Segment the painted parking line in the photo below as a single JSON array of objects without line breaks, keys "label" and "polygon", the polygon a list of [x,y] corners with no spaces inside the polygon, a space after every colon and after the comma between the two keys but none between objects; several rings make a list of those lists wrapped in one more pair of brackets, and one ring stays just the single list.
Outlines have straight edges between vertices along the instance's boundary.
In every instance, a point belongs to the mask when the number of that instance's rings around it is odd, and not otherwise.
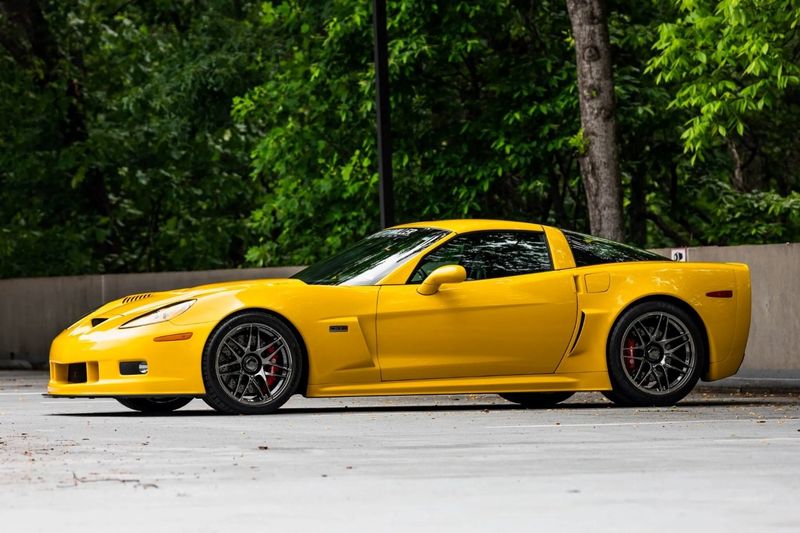
[{"label": "painted parking line", "polygon": [[716,439],[711,439],[709,442],[722,444],[727,443],[741,443],[744,441],[771,442],[791,442],[800,443],[800,437],[737,437],[739,438]]},{"label": "painted parking line", "polygon": [[558,424],[507,425],[491,426],[484,426],[488,429],[540,428],[588,427],[640,426],[649,425],[668,425],[691,424],[726,423],[753,423],[767,421],[774,421],[797,420],[795,416],[785,418],[759,418],[737,419],[685,420],[652,421],[630,422],[594,423]]},{"label": "painted parking line", "polygon": [[66,405],[81,404],[104,403],[116,403],[116,400],[67,400],[61,399],[63,400],[45,401],[39,402],[42,404],[53,404]]}]

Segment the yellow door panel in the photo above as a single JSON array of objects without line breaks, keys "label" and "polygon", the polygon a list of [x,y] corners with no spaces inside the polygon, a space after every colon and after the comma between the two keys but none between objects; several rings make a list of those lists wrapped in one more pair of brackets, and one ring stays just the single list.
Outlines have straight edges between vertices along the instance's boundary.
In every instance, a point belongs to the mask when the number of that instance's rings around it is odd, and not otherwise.
[{"label": "yellow door panel", "polygon": [[381,286],[378,300],[377,326],[378,330],[378,354],[382,381],[417,379],[537,374],[554,372],[565,351],[574,328],[576,317],[576,294],[572,274],[554,271],[442,285],[437,293],[428,296],[417,293],[418,285]]}]

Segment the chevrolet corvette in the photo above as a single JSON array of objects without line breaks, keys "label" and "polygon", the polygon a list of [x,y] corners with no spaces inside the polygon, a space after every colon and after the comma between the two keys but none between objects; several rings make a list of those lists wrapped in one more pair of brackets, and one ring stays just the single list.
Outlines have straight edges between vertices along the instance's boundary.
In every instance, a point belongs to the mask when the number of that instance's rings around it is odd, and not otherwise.
[{"label": "chevrolet corvette", "polygon": [[51,343],[49,395],[59,397],[112,397],[128,408],[148,413],[173,411],[198,397],[223,413],[262,414],[275,411],[296,393],[309,397],[491,393],[527,408],[550,407],[579,391],[599,391],[621,406],[671,406],[685,397],[699,380],[716,380],[735,374],[743,361],[749,330],[751,301],[749,267],[735,263],[680,263],[627,245],[543,225],[492,220],[454,220],[400,225],[376,233],[331,258],[306,268],[290,278],[229,282],[163,292],[135,294],[107,303],[67,328]]}]

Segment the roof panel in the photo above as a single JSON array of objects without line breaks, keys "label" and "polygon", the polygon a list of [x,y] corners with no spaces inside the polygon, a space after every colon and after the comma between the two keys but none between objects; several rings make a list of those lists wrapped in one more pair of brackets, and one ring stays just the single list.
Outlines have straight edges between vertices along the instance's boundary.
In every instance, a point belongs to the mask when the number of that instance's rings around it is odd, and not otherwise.
[{"label": "roof panel", "polygon": [[543,225],[523,222],[485,219],[453,219],[449,220],[429,221],[416,222],[394,226],[395,227],[429,227],[453,231],[457,233],[486,230],[514,230],[543,231]]}]

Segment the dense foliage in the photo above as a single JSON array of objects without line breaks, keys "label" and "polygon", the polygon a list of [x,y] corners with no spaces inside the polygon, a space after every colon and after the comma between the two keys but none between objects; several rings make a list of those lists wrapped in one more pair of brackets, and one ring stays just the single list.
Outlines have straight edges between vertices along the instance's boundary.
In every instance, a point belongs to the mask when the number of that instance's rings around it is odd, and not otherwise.
[{"label": "dense foliage", "polygon": [[[243,0],[74,1],[0,2],[0,277],[306,263],[337,250],[378,226],[371,2],[336,0],[250,2]],[[627,235],[639,245],[756,243],[800,240],[800,137],[795,132],[800,112],[800,3],[795,0],[654,1],[609,3]],[[587,231],[586,201],[576,157],[586,147],[581,136],[570,25],[564,1],[460,0],[389,0],[390,74],[398,219],[403,220],[469,216],[541,221]],[[41,18],[19,16],[20,4],[41,12]]]},{"label": "dense foliage", "polygon": [[[0,95],[0,276],[15,276],[205,268],[242,264],[248,238],[244,219],[256,205],[256,185],[242,179],[248,172],[249,143],[256,134],[230,119],[231,99],[249,89],[261,76],[251,68],[261,49],[255,6],[237,6],[235,2],[207,2],[196,10],[190,2],[101,2],[82,0],[75,2],[15,2],[32,11],[11,12],[8,1],[0,3]],[[45,19],[29,23],[40,4]]]}]

